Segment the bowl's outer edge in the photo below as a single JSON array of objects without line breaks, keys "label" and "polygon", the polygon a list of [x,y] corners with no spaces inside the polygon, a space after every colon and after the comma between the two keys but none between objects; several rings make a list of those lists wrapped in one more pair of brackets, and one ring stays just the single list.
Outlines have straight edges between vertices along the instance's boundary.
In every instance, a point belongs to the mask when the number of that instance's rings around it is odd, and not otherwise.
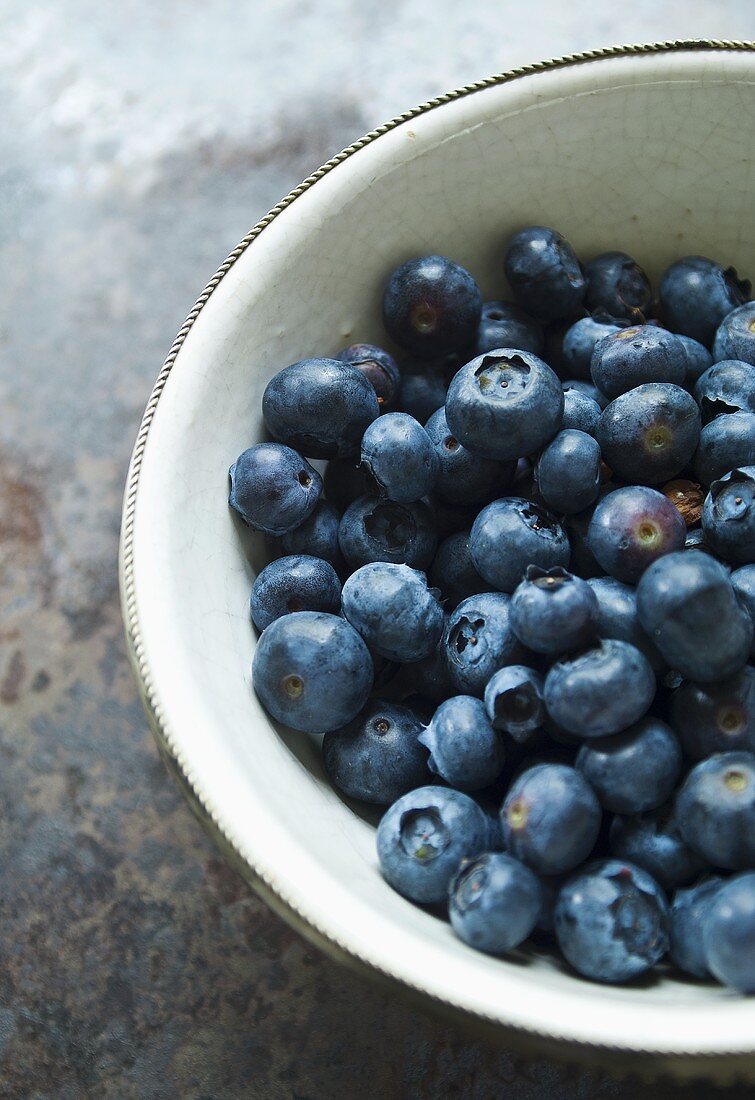
[{"label": "bowl's outer edge", "polygon": [[677,1052],[617,1047],[568,1040],[561,1036],[519,1028],[469,1011],[437,997],[376,966],[331,937],[288,899],[242,855],[231,837],[225,833],[210,802],[185,767],[181,752],[170,732],[145,655],[138,616],[134,570],[134,532],[139,481],[144,452],[152,420],[166,382],[189,331],[216,287],[246,249],[276,217],[325,175],[368,144],[406,122],[440,106],[482,90],[536,74],[607,59],[646,54],[711,51],[755,52],[755,42],[714,40],[673,40],[655,43],[619,45],[532,63],[452,90],[411,109],[371,131],[331,158],[277,203],[234,248],[209,281],[189,313],[171,347],[147,402],[130,461],[123,504],[119,560],[120,591],[128,652],[149,722],[163,759],[197,817],[228,861],[273,909],[316,946],[359,973],[424,1010],[472,1031],[475,1035],[529,1055],[546,1055],[564,1060],[595,1065],[648,1078],[664,1076],[688,1080],[715,1080],[721,1084],[755,1078],[755,1040],[752,1050],[725,1053]]}]

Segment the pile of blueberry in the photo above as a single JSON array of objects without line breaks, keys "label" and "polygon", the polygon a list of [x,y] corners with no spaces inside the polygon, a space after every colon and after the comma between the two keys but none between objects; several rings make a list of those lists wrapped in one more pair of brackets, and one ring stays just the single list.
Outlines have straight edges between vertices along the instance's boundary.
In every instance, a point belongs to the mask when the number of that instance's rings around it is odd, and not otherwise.
[{"label": "pile of blueberry", "polygon": [[[567,241],[551,228],[529,227],[510,238],[502,265],[515,301],[484,302],[469,272],[441,255],[411,260],[392,272],[383,295],[384,328],[407,362],[374,345],[354,344],[334,358],[303,359],[277,372],[265,390],[262,410],[271,441],[251,447],[231,467],[230,505],[247,525],[269,536],[275,559],[256,576],[250,610],[260,635],[253,661],[253,685],[268,714],[291,728],[321,736],[324,767],[336,788],[349,798],[387,808],[376,832],[380,867],[389,884],[414,903],[446,909],[457,936],[482,951],[504,956],[528,939],[555,943],[576,972],[598,981],[625,982],[667,958],[682,971],[755,993],[755,680],[753,626],[755,615],[755,303],[737,273],[703,257],[684,257],[665,270],[656,299],[642,267],[623,252],[607,252],[582,265]],[[308,460],[328,460],[323,475]]]}]

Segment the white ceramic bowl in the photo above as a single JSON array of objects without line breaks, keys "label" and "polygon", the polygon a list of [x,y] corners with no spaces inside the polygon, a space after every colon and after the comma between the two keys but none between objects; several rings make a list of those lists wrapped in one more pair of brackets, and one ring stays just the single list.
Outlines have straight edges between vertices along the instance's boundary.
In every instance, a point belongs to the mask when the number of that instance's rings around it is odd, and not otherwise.
[{"label": "white ceramic bowl", "polygon": [[448,925],[405,901],[382,881],[376,862],[373,827],[340,800],[324,779],[316,748],[305,737],[275,728],[250,690],[250,661],[255,642],[247,610],[251,581],[265,554],[261,541],[240,532],[226,505],[229,462],[262,435],[260,400],[266,382],[280,367],[309,354],[329,354],[353,340],[384,342],[379,313],[381,287],[390,269],[410,256],[433,251],[452,256],[474,272],[487,299],[503,294],[502,245],[510,231],[529,223],[553,224],[566,234],[583,258],[610,247],[629,250],[656,279],[663,266],[685,252],[718,256],[751,276],[755,267],[755,45],[679,43],[618,49],[532,66],[450,93],[380,128],[334,158],[282,201],[239,245],[213,278],[179,334],[150,398],[133,456],[125,504],[121,582],[132,658],[159,743],[194,805],[227,854],[277,910],[327,951],[502,1039],[643,1070],[728,1077],[749,1072],[755,1047],[755,1000],[670,975],[626,988],[603,987],[580,980],[543,954],[501,961],[476,953],[454,938]]}]

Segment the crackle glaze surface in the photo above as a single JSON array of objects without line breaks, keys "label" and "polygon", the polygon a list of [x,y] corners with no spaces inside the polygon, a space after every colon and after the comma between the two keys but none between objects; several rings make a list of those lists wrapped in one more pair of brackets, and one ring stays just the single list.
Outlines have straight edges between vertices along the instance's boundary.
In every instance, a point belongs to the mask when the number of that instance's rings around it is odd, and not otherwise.
[{"label": "crackle glaze surface", "polygon": [[[639,256],[653,277],[681,251],[721,254],[745,271],[753,264],[755,237],[749,149],[755,133],[755,65],[749,53],[709,51],[618,57],[560,68],[489,87],[408,120],[359,150],[303,193],[267,226],[228,270],[188,332],[154,412],[142,454],[136,508],[127,507],[126,598],[138,663],[162,738],[216,827],[267,889],[316,934],[362,963],[457,1011],[564,1041],[679,1056],[741,1052],[750,1048],[755,1004],[716,987],[695,986],[667,976],[625,989],[596,987],[577,980],[542,955],[497,962],[471,952],[440,922],[390,891],[377,872],[372,827],[339,801],[322,777],[316,752],[306,737],[274,730],[251,692],[248,673],[253,637],[246,610],[249,585],[265,546],[236,527],[225,505],[225,469],[238,452],[261,435],[259,402],[266,381],[279,366],[316,350],[327,354],[353,339],[381,339],[376,288],[399,261],[434,248],[474,269],[486,298],[500,290],[500,240],[521,223],[545,221],[559,225],[583,256],[617,245]],[[721,163],[728,167],[725,194],[721,187]]]}]

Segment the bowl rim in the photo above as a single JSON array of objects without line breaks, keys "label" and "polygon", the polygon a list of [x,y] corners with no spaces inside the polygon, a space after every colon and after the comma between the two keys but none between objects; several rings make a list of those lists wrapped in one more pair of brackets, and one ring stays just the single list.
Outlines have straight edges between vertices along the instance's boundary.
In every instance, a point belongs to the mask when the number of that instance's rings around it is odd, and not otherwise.
[{"label": "bowl rim", "polygon": [[189,332],[217,286],[250,245],[294,201],[356,152],[408,121],[461,98],[529,76],[598,61],[644,55],[686,52],[755,52],[755,41],[682,39],[648,43],[615,45],[534,62],[466,84],[419,104],[370,131],[333,156],[288,193],[256,223],[220,265],[192,307],[171,346],[147,401],[131,456],[124,495],[119,550],[119,581],[127,650],[146,714],[162,758],[198,819],[226,858],[272,909],[320,949],[357,972],[424,1009],[462,1026],[471,1026],[489,1040],[502,1041],[526,1053],[538,1053],[638,1072],[637,1054],[647,1059],[642,1072],[667,1072],[687,1078],[715,1077],[721,1080],[737,1080],[747,1068],[752,1076],[751,1049],[720,1052],[665,1050],[658,1047],[650,1050],[573,1039],[500,1021],[423,989],[403,976],[353,952],[277,889],[276,883],[243,855],[233,836],[224,829],[211,797],[182,764],[182,755],[166,719],[146,656],[137,604],[134,559],[134,539],[139,483],[148,434],[164,387]]}]

